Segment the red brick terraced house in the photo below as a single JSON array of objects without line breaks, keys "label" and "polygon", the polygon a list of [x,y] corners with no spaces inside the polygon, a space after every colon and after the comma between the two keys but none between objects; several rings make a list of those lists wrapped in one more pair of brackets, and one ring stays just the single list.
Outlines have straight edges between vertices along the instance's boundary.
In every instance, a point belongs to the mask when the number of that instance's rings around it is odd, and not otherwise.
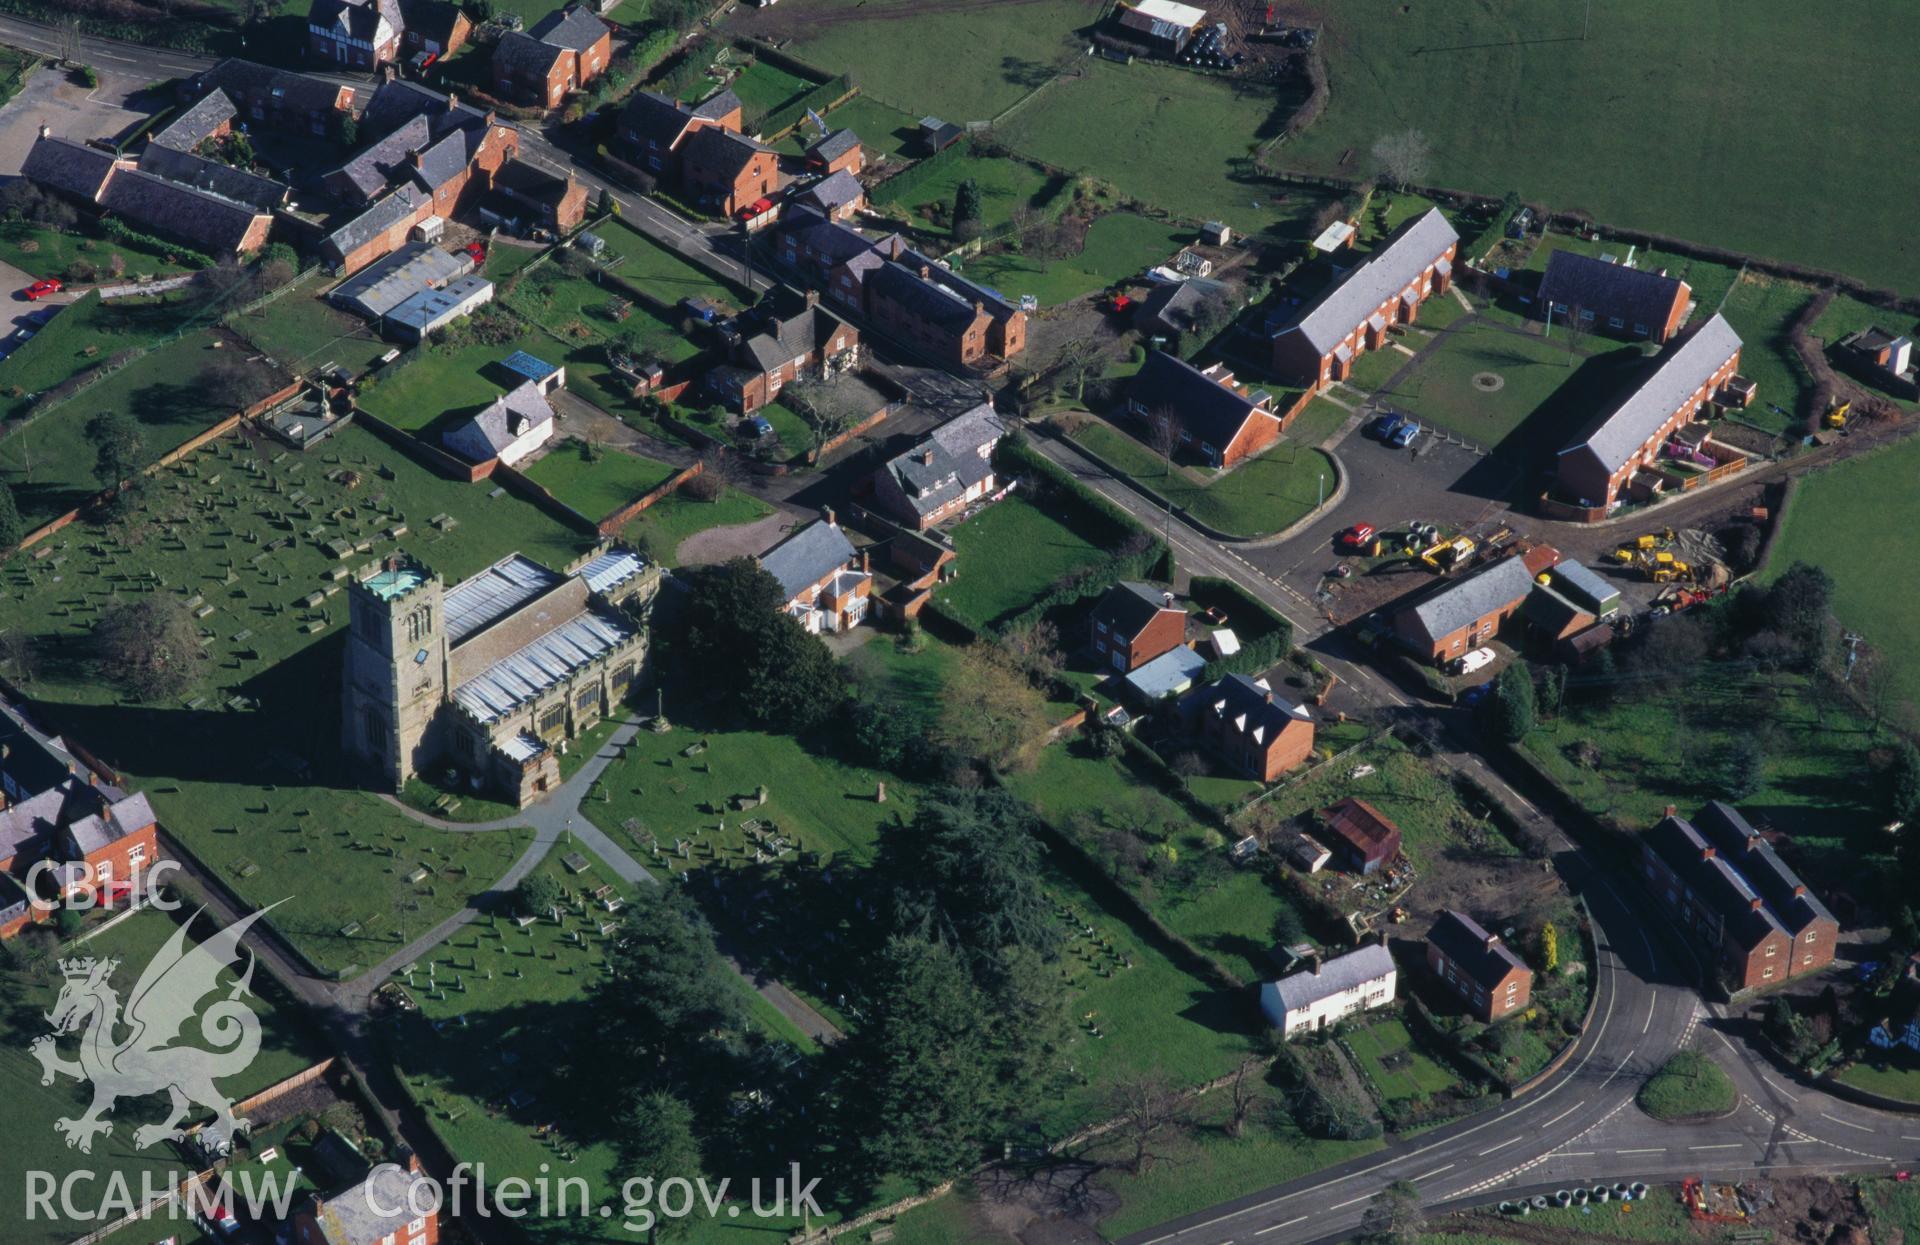
[{"label": "red brick terraced house", "polygon": [[[722,90],[697,105],[685,105],[657,92],[637,92],[620,113],[619,134],[628,159],[645,172],[682,191],[712,195],[732,205],[723,209],[726,214],[771,193],[777,185],[777,157],[773,157],[770,171],[765,161],[747,161],[745,151],[760,148],[742,135],[743,105],[731,90]],[[718,130],[739,137],[748,148],[736,148],[723,141],[703,149],[690,171],[693,140],[707,130]],[[748,176],[748,180],[727,185],[726,167]],[[700,190],[688,190],[695,178]]]},{"label": "red brick terraced house", "polygon": [[66,895],[89,894],[116,900],[129,889],[136,873],[150,867],[157,857],[157,819],[145,795],[133,794],[68,824],[62,832],[61,845],[67,865],[62,889]]},{"label": "red brick terraced house", "polygon": [[493,177],[491,194],[481,200],[480,209],[484,221],[490,216],[496,221],[527,221],[560,235],[571,233],[583,223],[588,203],[587,187],[570,175],[562,177],[517,159],[504,164]]},{"label": "red brick terraced house", "polygon": [[430,57],[437,61],[445,60],[466,46],[472,35],[473,24],[461,7],[450,0],[401,0],[401,11],[405,26],[402,40],[403,52],[409,57]]},{"label": "red brick terraced house", "polygon": [[1558,551],[1541,544],[1453,580],[1445,581],[1393,616],[1393,628],[1397,640],[1420,660],[1439,665],[1461,656],[1495,638],[1508,620],[1521,609],[1535,586],[1535,577],[1561,561]]},{"label": "red brick terraced house", "polygon": [[1116,584],[1101,597],[1091,613],[1088,625],[1093,653],[1099,666],[1125,674],[1137,669],[1184,642],[1188,614],[1174,602],[1172,591],[1149,584],[1129,581]]},{"label": "red brick terraced house", "polygon": [[1672,810],[1642,838],[1642,873],[1656,900],[1712,959],[1730,993],[1771,986],[1827,967],[1835,957],[1839,932],[1837,920],[1737,810],[1716,800],[1688,822]]},{"label": "red brick terraced house", "polygon": [[994,493],[999,486],[992,462],[992,451],[1006,433],[1006,424],[986,402],[936,428],[925,440],[883,465],[873,476],[873,505],[896,521],[920,533],[960,514],[969,506]]},{"label": "red brick terraced house", "polygon": [[1623,399],[1601,414],[1558,454],[1554,493],[1562,500],[1598,509],[1616,506],[1636,473],[1656,461],[1665,443],[1707,405],[1736,374],[1743,342],[1729,323],[1718,312],[1704,324],[1668,344],[1639,383]]},{"label": "red brick terraced house", "polygon": [[1468,915],[1451,909],[1443,911],[1426,937],[1426,961],[1436,980],[1461,998],[1464,1005],[1479,1020],[1490,1023],[1525,1010],[1530,1000],[1534,973],[1497,934],[1491,933]]},{"label": "red brick terraced house", "polygon": [[1246,777],[1269,784],[1308,759],[1312,752],[1316,726],[1304,707],[1278,697],[1265,681],[1234,674],[1189,692],[1178,701],[1178,712],[1189,733],[1209,744],[1226,765]]},{"label": "red brick terraced house", "polygon": [[1551,324],[1564,324],[1577,316],[1581,328],[1621,337],[1665,343],[1678,333],[1694,303],[1689,285],[1680,279],[1567,250],[1556,250],[1550,257],[1534,307]]},{"label": "red brick terraced house", "polygon": [[825,380],[858,366],[860,337],[852,326],[820,305],[817,291],[802,292],[783,285],[761,303],[765,314],[751,335],[743,335],[730,354],[731,363],[713,369],[706,384],[735,409],[747,415],[776,400],[784,387],[802,379]]},{"label": "red brick terraced house", "polygon": [[1170,418],[1181,447],[1195,450],[1215,467],[1231,467],[1278,442],[1283,424],[1273,412],[1271,395],[1263,390],[1243,392],[1224,365],[1216,363],[1204,369],[1196,368],[1167,352],[1150,353],[1134,381],[1127,400],[1128,409],[1151,429],[1160,418]]},{"label": "red brick terraced house", "polygon": [[905,253],[905,241],[895,234],[873,241],[849,225],[828,219],[825,214],[802,207],[788,213],[780,230],[778,255],[788,268],[823,288],[830,303],[859,314],[865,311],[865,279],[871,272]]},{"label": "red brick terraced house", "polygon": [[405,24],[399,0],[313,0],[308,13],[308,55],[317,64],[370,72],[399,58]]},{"label": "red brick terraced house", "polygon": [[696,205],[728,218],[775,194],[779,185],[778,156],[773,150],[737,132],[715,126],[704,126],[690,135],[682,147],[681,181],[683,190],[693,198]]},{"label": "red brick terraced house", "polygon": [[570,92],[584,89],[605,73],[610,59],[611,29],[584,6],[574,5],[550,13],[526,32],[508,32],[496,46],[492,63],[493,82],[498,95],[511,102],[548,109],[559,108]]},{"label": "red brick terraced house", "polygon": [[1272,361],[1275,372],[1315,391],[1348,377],[1360,353],[1385,347],[1391,325],[1413,322],[1424,299],[1450,290],[1459,235],[1436,207],[1402,225],[1388,239],[1272,337]]},{"label": "red brick terraced house", "polygon": [[1332,851],[1336,866],[1361,875],[1371,874],[1395,859],[1401,852],[1402,835],[1399,827],[1370,803],[1359,798],[1347,798],[1319,811],[1321,837]]}]

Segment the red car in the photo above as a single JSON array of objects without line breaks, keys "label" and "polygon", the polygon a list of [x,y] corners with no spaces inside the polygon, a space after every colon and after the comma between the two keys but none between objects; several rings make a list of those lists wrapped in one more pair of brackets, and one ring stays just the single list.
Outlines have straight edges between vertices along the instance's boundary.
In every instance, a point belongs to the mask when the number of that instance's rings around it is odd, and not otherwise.
[{"label": "red car", "polygon": [[48,278],[35,281],[23,291],[25,298],[29,301],[36,301],[40,299],[63,291],[65,285],[58,279]]},{"label": "red car", "polygon": [[1337,542],[1343,549],[1360,549],[1371,543],[1377,531],[1372,524],[1362,522],[1355,524],[1340,532],[1337,537]]},{"label": "red car", "polygon": [[484,264],[486,257],[486,247],[478,241],[467,244],[463,249],[477,266]]}]

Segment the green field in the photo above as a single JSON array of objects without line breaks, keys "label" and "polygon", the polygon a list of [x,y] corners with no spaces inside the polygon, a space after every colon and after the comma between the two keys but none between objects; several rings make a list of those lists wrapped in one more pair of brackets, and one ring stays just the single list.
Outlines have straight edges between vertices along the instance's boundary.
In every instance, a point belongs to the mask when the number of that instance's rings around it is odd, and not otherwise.
[{"label": "green field", "polygon": [[382,339],[367,321],[331,306],[319,297],[322,283],[310,275],[270,303],[234,318],[229,326],[256,348],[269,355],[286,370],[298,374],[333,370],[326,365],[335,364],[356,375],[364,372],[372,363],[397,345]]},{"label": "green field", "polygon": [[1119,281],[1141,276],[1146,270],[1169,259],[1194,238],[1191,230],[1123,212],[1101,216],[1088,230],[1084,248],[1079,254],[1055,260],[1042,261],[1011,251],[994,252],[965,262],[962,269],[974,278],[987,282],[1011,297],[1033,293],[1043,307],[1053,307],[1086,296]]},{"label": "green field", "polygon": [[[1920,495],[1914,488],[1915,472],[1920,469],[1920,439],[1909,438],[1893,446],[1844,462],[1801,479],[1781,519],[1781,532],[1769,555],[1768,574],[1778,574],[1798,560],[1821,567],[1835,580],[1834,612],[1889,661],[1898,698],[1920,705],[1920,662],[1913,655],[1920,644],[1920,600],[1913,591],[1888,591],[1887,570],[1890,565],[1914,565],[1920,558]],[[1864,530],[1868,524],[1877,536],[1865,542],[1849,535]]]},{"label": "green field", "polygon": [[[43,1017],[58,993],[59,973],[36,977],[11,966],[0,973],[10,1005],[0,1016],[0,1096],[4,1094],[15,1133],[0,1160],[0,1177],[13,1189],[25,1189],[29,1170],[62,1175],[84,1165],[95,1169],[94,1194],[75,1198],[84,1207],[116,1172],[138,1191],[142,1173],[183,1175],[186,1170],[170,1145],[162,1142],[136,1151],[132,1140],[135,1127],[162,1119],[163,1097],[124,1101],[107,1119],[115,1125],[112,1134],[96,1142],[90,1156],[69,1150],[53,1126],[55,1119],[79,1117],[93,1096],[87,1084],[63,1078],[43,1087],[40,1067],[27,1048],[48,1029]],[[237,1100],[284,1079],[327,1055],[324,1045],[302,1024],[266,973],[255,973],[246,1005],[261,1017],[261,1052],[243,1071],[218,1083],[220,1090]],[[64,955],[120,959],[111,981],[124,1002],[144,969],[177,928],[170,914],[149,908],[62,950]],[[18,1223],[8,1234],[9,1245],[59,1245],[100,1225],[39,1218]],[[208,937],[215,928],[203,917],[190,931],[196,941]],[[59,1051],[63,1058],[74,1059],[78,1038],[62,1038]],[[222,989],[201,1002],[202,1009],[224,995],[233,976],[222,974]],[[188,1122],[198,1119],[202,1108],[196,1105]],[[193,914],[190,908],[177,914],[183,919]]]},{"label": "green field", "polygon": [[1300,238],[1324,201],[1318,193],[1297,187],[1279,188],[1246,180],[1246,163],[1258,137],[1283,120],[1293,106],[1265,86],[1242,86],[1170,66],[1139,63],[1126,67],[1097,59],[1084,63],[1082,76],[1060,82],[1008,120],[999,133],[1019,153],[1110,182],[1122,193],[1193,220],[1222,219],[1244,233],[1263,233],[1276,240]]},{"label": "green field", "polygon": [[669,567],[678,566],[677,549],[688,537],[711,528],[751,523],[771,513],[771,508],[753,496],[733,488],[728,488],[713,502],[694,500],[680,491],[667,496],[631,520],[620,532],[620,539],[644,546],[657,564]]},{"label": "green field", "polygon": [[[1874,113],[1882,100],[1920,92],[1920,63],[1883,37],[1884,14],[1867,5],[1836,12],[1781,0],[1705,0],[1676,9],[1597,0],[1588,30],[1581,6],[1543,7],[1518,0],[1411,6],[1396,0],[1354,0],[1327,6],[1322,40],[1332,93],[1328,110],[1309,130],[1274,153],[1282,166],[1358,178],[1373,172],[1369,152],[1379,138],[1415,126],[1433,147],[1426,182],[1499,196],[1510,189],[1559,211],[1584,210],[1599,220],[1846,272],[1876,284],[1920,289],[1920,256],[1900,246],[1902,207],[1920,195],[1920,168],[1886,161],[1877,136],[1851,119]],[[1819,90],[1780,91],[1783,81],[1819,82]]]},{"label": "green field", "polygon": [[951,214],[960,183],[972,179],[982,194],[981,228],[991,230],[1008,224],[1020,209],[1039,210],[1061,190],[1060,180],[1021,160],[964,153],[945,160],[924,180],[911,173],[877,186],[869,198],[875,206],[897,207],[913,216],[915,226],[943,236],[949,232]]},{"label": "green field", "polygon": [[6,387],[0,395],[0,419],[15,420],[31,412],[33,398],[124,351],[150,348],[206,320],[202,302],[189,294],[104,301],[91,292],[58,311],[51,321],[0,363],[0,383]]},{"label": "green field", "polygon": [[606,242],[609,255],[601,261],[614,275],[672,305],[687,297],[704,297],[726,305],[737,305],[741,297],[732,287],[682,259],[618,218],[609,218],[588,227]]},{"label": "green field", "polygon": [[[896,157],[918,143],[918,116],[880,102],[863,93],[825,115],[830,131],[851,127],[860,138],[869,164],[873,163],[876,156]],[[775,146],[784,154],[798,155],[818,136],[808,123],[800,127]]]},{"label": "green field", "polygon": [[1104,551],[1083,533],[1084,518],[1055,501],[1046,509],[1017,494],[995,504],[955,528],[952,534],[957,553],[955,577],[936,591],[936,599],[969,625],[980,629],[1031,604],[1060,577],[1100,562]]},{"label": "green field", "polygon": [[673,466],[616,449],[591,450],[584,442],[570,440],[554,446],[525,470],[525,474],[583,517],[595,522],[653,490],[674,474]]}]

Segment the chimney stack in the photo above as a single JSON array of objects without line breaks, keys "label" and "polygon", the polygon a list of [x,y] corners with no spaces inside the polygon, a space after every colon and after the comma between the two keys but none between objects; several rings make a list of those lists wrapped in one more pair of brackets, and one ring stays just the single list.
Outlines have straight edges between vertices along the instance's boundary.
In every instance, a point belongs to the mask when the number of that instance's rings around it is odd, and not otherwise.
[{"label": "chimney stack", "polygon": [[1808,894],[1805,884],[1796,884],[1793,888],[1792,893],[1795,898],[1803,898]]},{"label": "chimney stack", "polygon": [[810,288],[805,291],[805,305],[810,308],[817,306],[819,301],[819,292],[815,289]]},{"label": "chimney stack", "polygon": [[1672,818],[1677,816],[1677,806],[1671,804],[1665,806],[1664,817]]},{"label": "chimney stack", "polygon": [[824,520],[829,527],[837,526],[836,515],[832,507],[823,507],[821,513]]},{"label": "chimney stack", "polygon": [[1750,910],[1757,912],[1761,910],[1764,906],[1764,901],[1760,896],[1755,896],[1750,901]]},{"label": "chimney stack", "polygon": [[1165,608],[1174,608],[1175,596],[1170,590],[1162,590],[1163,604]]},{"label": "chimney stack", "polygon": [[39,128],[39,138],[44,140],[51,137],[51,132],[50,125],[43,122]]},{"label": "chimney stack", "polygon": [[453,92],[449,91],[446,96],[446,106],[448,113],[457,109],[459,102],[457,94]]},{"label": "chimney stack", "polygon": [[1715,849],[1711,846],[1701,848],[1700,857],[1701,861],[1706,861],[1714,859],[1716,855]]},{"label": "chimney stack", "polygon": [[860,568],[863,573],[870,573],[870,551],[863,549],[860,555]]},{"label": "chimney stack", "polygon": [[1306,967],[1308,972],[1316,976],[1320,973],[1322,966],[1322,958],[1320,952],[1316,951],[1306,957]]}]

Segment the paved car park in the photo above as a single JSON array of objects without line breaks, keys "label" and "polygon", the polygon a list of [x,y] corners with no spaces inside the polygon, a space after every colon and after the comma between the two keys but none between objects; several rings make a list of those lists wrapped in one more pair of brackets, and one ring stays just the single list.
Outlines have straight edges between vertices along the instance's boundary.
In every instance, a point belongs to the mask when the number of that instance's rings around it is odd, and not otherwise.
[{"label": "paved car park", "polygon": [[152,109],[131,106],[146,91],[145,81],[102,72],[99,87],[89,88],[68,74],[49,64],[31,74],[17,95],[0,110],[0,178],[17,177],[43,124],[55,136],[82,142],[92,138],[118,136],[144,120]]}]

